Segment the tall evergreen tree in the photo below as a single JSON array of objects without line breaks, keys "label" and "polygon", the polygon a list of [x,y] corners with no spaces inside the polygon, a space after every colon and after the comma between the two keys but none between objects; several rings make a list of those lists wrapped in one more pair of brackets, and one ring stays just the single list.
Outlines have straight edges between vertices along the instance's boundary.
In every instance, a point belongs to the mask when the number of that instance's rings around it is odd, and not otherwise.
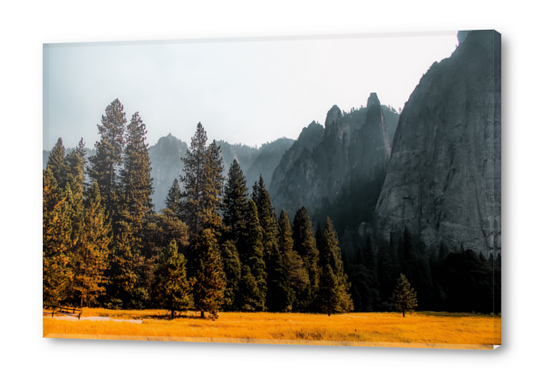
[{"label": "tall evergreen tree", "polygon": [[319,254],[314,236],[313,234],[312,225],[309,214],[306,208],[302,206],[296,213],[293,224],[293,230],[294,250],[298,252],[303,261],[304,265],[307,269],[309,275],[310,285],[309,297],[304,299],[303,306],[304,308],[308,308],[313,300],[317,292],[319,283],[318,266]]},{"label": "tall evergreen tree", "polygon": [[73,248],[71,256],[71,267],[74,274],[72,288],[76,293],[74,294],[78,299],[81,306],[86,304],[105,292],[105,285],[107,281],[105,274],[108,264],[108,259],[111,239],[110,228],[110,223],[101,204],[101,198],[97,183],[94,183],[88,196],[88,207],[84,210],[83,221],[78,236],[77,240]]},{"label": "tall evergreen tree", "polygon": [[224,214],[223,219],[224,225],[228,230],[228,236],[232,239],[237,242],[239,238],[240,231],[244,216],[247,211],[248,190],[246,186],[246,180],[240,167],[237,161],[235,159],[229,169],[228,178],[224,190],[224,197],[223,202]]},{"label": "tall evergreen tree", "polygon": [[330,265],[328,263],[323,269],[319,293],[318,307],[323,313],[327,313],[329,317],[333,313],[339,313],[344,311],[342,305],[341,306],[342,300],[341,289],[337,279]]},{"label": "tall evergreen tree", "polygon": [[186,267],[186,261],[183,254],[179,253],[177,247],[175,240],[172,240],[168,246],[164,248],[155,267],[154,272],[155,283],[154,287],[156,303],[160,306],[170,310],[171,312],[171,318],[174,318],[174,312],[177,310],[181,311],[189,308],[193,306],[192,289],[192,282],[187,278]]},{"label": "tall evergreen tree", "polygon": [[200,122],[198,123],[196,133],[192,138],[190,147],[185,157],[180,159],[184,165],[183,170],[184,174],[180,179],[184,186],[183,197],[183,221],[187,224],[192,235],[196,239],[203,226],[203,219],[205,215],[205,211],[203,197],[204,175],[206,158],[206,151],[207,135]]},{"label": "tall evergreen tree", "polygon": [[165,201],[166,205],[166,208],[172,211],[174,216],[180,219],[182,216],[182,197],[180,188],[179,183],[177,179],[175,179],[168,193],[167,197]]},{"label": "tall evergreen tree", "polygon": [[[72,175],[74,179],[83,190],[85,186],[85,168],[87,163],[86,154],[87,154],[85,144],[82,138],[77,147],[67,155],[65,159],[67,167],[68,174]],[[71,183],[72,191],[74,188],[73,183]]]},{"label": "tall evergreen tree", "polygon": [[131,222],[137,233],[141,227],[142,219],[153,211],[153,206],[151,196],[154,191],[152,184],[150,160],[148,150],[148,144],[146,144],[146,126],[142,121],[137,111],[132,117],[131,121],[127,128],[127,138],[123,158],[123,166],[120,174],[121,180],[123,199],[126,207],[130,216],[129,222]]},{"label": "tall evergreen tree", "polygon": [[203,229],[200,233],[195,249],[198,258],[195,277],[195,281],[193,289],[194,293],[194,301],[195,309],[201,312],[201,317],[204,317],[205,312],[210,313],[210,317],[214,320],[218,317],[218,313],[223,303],[223,293],[225,285],[225,276],[222,268],[222,264],[218,244],[213,230],[209,229]]},{"label": "tall evergreen tree", "polygon": [[238,298],[239,309],[243,311],[256,311],[262,309],[259,291],[258,286],[256,280],[252,274],[250,269],[248,265],[242,265],[241,277],[239,283],[239,300]]},{"label": "tall evergreen tree", "polygon": [[219,146],[214,141],[206,148],[207,136],[203,126],[199,122],[186,157],[181,158],[184,165],[181,181],[184,185],[183,200],[183,219],[189,228],[197,245],[200,230],[207,228],[217,234],[221,228],[222,221],[219,214],[223,181],[222,170],[222,159]]},{"label": "tall evergreen tree", "polygon": [[224,181],[223,170],[223,160],[219,145],[213,139],[206,152],[203,188],[203,202],[205,211],[203,221],[204,227],[212,230],[218,238],[222,229],[222,219],[220,215],[222,200],[222,194]]},{"label": "tall evergreen tree", "polygon": [[43,302],[49,304],[57,304],[63,302],[67,297],[72,274],[69,268],[70,263],[69,256],[69,252],[72,245],[71,235],[72,229],[69,205],[67,197],[64,193],[58,186],[51,170],[46,168],[43,173]]},{"label": "tall evergreen tree", "polygon": [[330,267],[333,273],[333,278],[326,278],[327,282],[326,285],[329,286],[332,282],[336,282],[336,290],[330,292],[328,287],[320,292],[319,301],[321,307],[323,303],[325,309],[329,311],[329,299],[325,299],[326,296],[335,296],[335,291],[339,299],[339,304],[335,307],[334,312],[349,312],[353,310],[353,305],[351,297],[349,293],[350,288],[350,284],[344,270],[341,254],[337,237],[330,219],[327,218],[321,240],[319,244],[320,248],[319,254],[320,260],[320,264],[322,275],[328,274],[327,266]]},{"label": "tall evergreen tree", "polygon": [[257,287],[253,292],[257,294],[257,298],[254,299],[255,309],[261,311],[265,310],[265,301],[267,293],[266,268],[263,255],[262,232],[259,222],[257,209],[253,200],[249,198],[244,227],[241,233],[241,238],[239,242],[239,253],[242,265],[247,265],[251,273],[255,280],[255,284]]},{"label": "tall evergreen tree", "polygon": [[117,219],[116,213],[119,191],[119,182],[118,180],[119,172],[123,162],[122,158],[125,142],[125,133],[127,121],[123,110],[123,106],[117,98],[106,108],[106,114],[102,116],[102,124],[97,126],[101,137],[95,144],[96,151],[96,155],[89,158],[90,165],[88,171],[89,177],[98,183],[103,203],[113,222],[113,227]]},{"label": "tall evergreen tree", "polygon": [[294,293],[290,286],[287,272],[282,255],[278,243],[278,227],[270,196],[266,189],[262,175],[256,183],[253,188],[252,198],[257,208],[259,222],[262,232],[262,237],[263,253],[267,271],[267,289],[266,306],[271,311],[276,311],[291,310],[294,300]]},{"label": "tall evergreen tree", "polygon": [[221,258],[226,281],[224,292],[224,309],[228,311],[232,311],[236,309],[239,303],[239,284],[241,277],[241,263],[239,259],[237,248],[232,240],[227,240],[220,245]]},{"label": "tall evergreen tree", "polygon": [[403,274],[400,274],[400,277],[398,281],[397,286],[392,296],[392,300],[395,304],[397,310],[402,312],[404,318],[405,316],[405,312],[414,308],[417,307],[416,291],[410,287],[410,284],[407,279]]},{"label": "tall evergreen tree", "polygon": [[58,138],[57,142],[51,151],[48,158],[47,166],[46,168],[50,170],[57,184],[61,188],[63,188],[67,177],[68,169],[65,158],[65,147],[64,149],[62,138]]},{"label": "tall evergreen tree", "polygon": [[112,249],[112,254],[110,254],[109,268],[106,274],[110,279],[107,288],[107,292],[110,302],[108,307],[122,307],[127,308],[131,306],[133,294],[139,280],[138,273],[138,267],[140,263],[139,257],[134,245],[134,235],[132,225],[124,220],[129,219],[128,211],[124,209],[116,215],[121,219],[115,223],[115,230],[113,234]]},{"label": "tall evergreen tree", "polygon": [[282,210],[280,215],[278,224],[279,230],[279,249],[282,253],[291,288],[295,291],[294,310],[299,308],[298,300],[303,299],[307,299],[310,287],[310,281],[308,272],[304,265],[303,261],[297,252],[293,249],[294,243],[292,236],[292,232],[288,216],[286,212]]}]

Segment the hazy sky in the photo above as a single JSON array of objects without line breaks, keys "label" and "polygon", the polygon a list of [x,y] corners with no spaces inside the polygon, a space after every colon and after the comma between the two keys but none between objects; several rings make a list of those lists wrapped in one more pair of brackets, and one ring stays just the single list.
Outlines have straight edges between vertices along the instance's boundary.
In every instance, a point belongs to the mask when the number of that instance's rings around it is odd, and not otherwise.
[{"label": "hazy sky", "polygon": [[376,92],[382,103],[401,109],[422,76],[434,62],[450,56],[457,44],[456,31],[448,33],[413,35],[379,35],[371,37],[339,37],[320,39],[276,39],[142,42],[118,43],[44,44],[44,149],[50,150],[61,136],[66,147],[74,147],[82,136],[89,148],[99,139],[97,127],[107,106],[117,97],[123,105],[128,123],[133,113],[138,112],[147,127],[150,146],[169,133],[189,143],[199,121],[203,124],[209,138],[254,146],[282,137],[297,138],[301,130],[313,120],[324,124],[327,111],[335,104],[345,111],[364,106],[371,92]]}]

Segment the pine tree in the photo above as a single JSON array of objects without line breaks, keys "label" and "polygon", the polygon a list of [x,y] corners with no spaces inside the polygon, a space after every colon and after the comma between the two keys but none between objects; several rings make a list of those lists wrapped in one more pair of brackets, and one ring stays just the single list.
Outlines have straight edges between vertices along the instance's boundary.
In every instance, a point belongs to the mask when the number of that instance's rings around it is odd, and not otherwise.
[{"label": "pine tree", "polygon": [[117,212],[118,221],[114,224],[112,246],[112,254],[110,254],[109,269],[106,275],[110,278],[107,290],[108,297],[116,304],[125,308],[130,307],[135,289],[139,280],[138,271],[138,267],[141,263],[139,253],[136,246],[133,226],[127,221],[130,217],[127,208],[121,208]]},{"label": "pine tree", "polygon": [[94,183],[89,193],[88,206],[84,211],[83,220],[80,230],[78,234],[78,238],[73,248],[71,256],[71,265],[74,276],[72,286],[81,305],[82,306],[105,292],[105,285],[107,281],[105,274],[108,264],[108,259],[111,239],[110,228],[110,223],[106,216],[105,211],[101,203],[101,198],[97,183]]},{"label": "pine tree", "polygon": [[339,299],[339,303],[335,307],[334,312],[349,312],[353,310],[353,303],[349,294],[350,286],[347,275],[345,274],[338,240],[334,229],[330,219],[327,218],[319,245],[320,249],[319,254],[321,271],[324,276],[328,273],[327,266],[331,268],[333,275],[332,279],[326,278],[328,287],[334,280],[336,283],[336,289],[331,292],[327,289],[320,291],[319,297],[320,297],[319,303],[324,305],[327,310],[329,306],[329,300],[324,298],[331,295],[335,297],[335,291]]},{"label": "pine tree", "polygon": [[246,211],[248,195],[248,190],[246,186],[246,180],[240,167],[237,161],[235,159],[230,167],[227,180],[224,191],[224,197],[223,201],[224,215],[223,219],[224,225],[228,230],[228,236],[236,242],[238,241],[242,222]]},{"label": "pine tree", "polygon": [[219,145],[213,140],[206,152],[203,188],[203,201],[205,213],[204,212],[203,223],[204,227],[212,230],[217,238],[219,237],[222,229],[222,219],[220,215],[222,200],[222,194],[224,181],[223,172],[223,160]]},{"label": "pine tree", "polygon": [[221,258],[226,281],[224,292],[224,310],[231,311],[235,310],[239,302],[239,282],[241,278],[241,265],[238,254],[237,248],[232,240],[227,240],[220,245]]},{"label": "pine tree", "polygon": [[324,269],[322,275],[319,292],[318,306],[321,311],[329,316],[333,313],[339,313],[343,311],[343,307],[341,305],[341,290],[337,279],[330,265],[327,264]]},{"label": "pine tree", "polygon": [[184,200],[183,205],[183,221],[187,224],[192,235],[196,238],[203,227],[202,221],[205,215],[205,211],[203,197],[204,176],[206,157],[206,146],[207,138],[206,133],[201,124],[202,123],[198,123],[196,133],[192,138],[190,147],[185,157],[180,159],[184,165],[183,169],[184,175],[180,179],[184,186],[184,191],[182,194]]},{"label": "pine tree", "polygon": [[175,179],[168,193],[167,197],[165,201],[167,209],[171,210],[173,212],[174,216],[180,219],[182,216],[182,197],[180,188],[179,183],[177,179]]},{"label": "pine tree", "polygon": [[61,188],[65,187],[65,183],[68,171],[68,167],[66,163],[65,156],[65,147],[64,149],[62,138],[58,138],[57,142],[51,151],[48,158],[47,167],[51,172],[56,181],[57,185]]},{"label": "pine tree", "polygon": [[394,292],[391,300],[395,303],[395,306],[397,310],[403,313],[403,317],[405,317],[405,312],[414,308],[417,307],[416,291],[410,287],[410,284],[407,279],[403,274],[400,274],[400,277],[398,281],[397,286]]},{"label": "pine tree", "polygon": [[[81,139],[77,147],[71,152],[66,156],[65,160],[67,168],[68,176],[70,173],[79,186],[83,189],[85,188],[85,168],[87,163],[86,154],[85,142]],[[74,184],[71,182],[72,190],[74,190]]]},{"label": "pine tree", "polygon": [[70,217],[70,210],[66,195],[58,186],[51,170],[46,168],[43,173],[43,302],[49,304],[57,304],[63,302],[67,297],[72,274],[70,268],[69,251],[72,245],[71,235],[72,229]]},{"label": "pine tree", "polygon": [[257,209],[253,200],[249,198],[244,227],[241,233],[241,238],[239,242],[239,253],[242,264],[248,266],[252,275],[255,280],[257,288],[257,298],[254,300],[255,304],[255,309],[261,311],[265,310],[265,301],[267,293],[266,268],[263,255],[262,232],[259,222]]},{"label": "pine tree", "polygon": [[306,208],[302,206],[296,213],[293,224],[293,232],[292,236],[294,241],[294,250],[298,252],[303,261],[304,265],[307,269],[310,281],[310,287],[309,296],[307,299],[303,299],[303,307],[308,308],[313,300],[317,292],[319,283],[318,270],[318,266],[319,254],[314,236],[313,234],[312,225],[309,214]]},{"label": "pine tree", "polygon": [[295,291],[294,308],[299,308],[298,299],[307,299],[310,286],[310,281],[308,272],[305,267],[303,261],[297,252],[293,249],[294,243],[292,236],[292,233],[288,216],[286,212],[282,210],[280,215],[278,224],[279,232],[279,250],[281,251],[291,287]]},{"label": "pine tree", "polygon": [[266,307],[271,311],[276,311],[291,310],[294,300],[294,293],[290,286],[286,269],[281,252],[278,245],[278,227],[270,196],[264,185],[263,177],[260,175],[259,181],[254,184],[252,198],[257,208],[259,222],[262,232],[262,241],[264,261],[267,269],[267,288]]},{"label": "pine tree", "polygon": [[145,141],[147,132],[146,126],[142,121],[137,111],[132,117],[131,121],[127,128],[127,139],[123,157],[123,167],[120,174],[121,180],[123,199],[126,207],[130,216],[128,221],[132,223],[137,234],[141,226],[143,218],[152,212],[153,206],[151,196],[154,191],[152,184],[150,160],[148,150],[148,146]]},{"label": "pine tree", "polygon": [[267,291],[266,296],[266,307],[269,311],[273,312],[292,311],[295,299],[295,294],[289,283],[288,276],[285,265],[283,261],[281,252],[278,248],[278,244],[274,244],[269,253],[266,261],[267,275],[266,287]]},{"label": "pine tree", "polygon": [[225,285],[225,276],[222,270],[222,264],[218,245],[213,230],[209,229],[203,229],[200,233],[197,244],[195,246],[195,251],[198,258],[196,262],[197,265],[196,270],[194,287],[194,301],[195,309],[201,312],[201,317],[204,317],[205,312],[210,313],[210,317],[214,320],[218,317],[218,313],[223,303],[223,293]]},{"label": "pine tree", "polygon": [[160,306],[170,310],[171,312],[171,318],[174,318],[174,312],[177,310],[181,311],[193,307],[192,288],[192,281],[187,279],[186,266],[186,261],[183,254],[179,254],[176,242],[172,240],[167,247],[163,249],[154,270],[155,283],[154,287],[156,303]]},{"label": "pine tree", "polygon": [[242,267],[241,276],[239,284],[239,299],[238,301],[240,310],[245,311],[252,311],[261,310],[261,304],[259,290],[256,280],[252,274],[250,269],[248,265],[243,265]]},{"label": "pine tree", "polygon": [[126,117],[123,111],[123,106],[117,98],[106,108],[106,114],[102,116],[102,124],[97,126],[101,139],[95,143],[96,155],[89,158],[90,165],[88,171],[89,177],[98,183],[100,192],[104,206],[109,215],[112,220],[114,228],[117,219],[116,215],[119,192],[119,180],[118,182],[119,171],[122,165],[122,155],[124,148],[125,141]]}]

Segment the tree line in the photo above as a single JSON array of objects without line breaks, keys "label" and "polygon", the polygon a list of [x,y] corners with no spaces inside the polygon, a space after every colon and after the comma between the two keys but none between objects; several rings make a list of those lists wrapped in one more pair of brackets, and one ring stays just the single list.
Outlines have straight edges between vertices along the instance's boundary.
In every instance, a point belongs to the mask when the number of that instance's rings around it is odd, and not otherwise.
[{"label": "tree line", "polygon": [[[427,252],[423,244],[405,228],[404,232],[383,238],[377,234],[349,240],[358,250],[346,255],[341,251],[335,228],[329,217],[314,228],[308,211],[304,206],[296,211],[292,222],[284,210],[277,215],[262,177],[255,182],[250,193],[245,176],[235,159],[224,177],[221,151],[215,140],[209,143],[203,126],[198,124],[189,149],[179,166],[180,176],[173,182],[166,200],[166,208],[155,213],[151,198],[153,189],[145,125],[137,112],[128,123],[121,103],[116,99],[108,106],[98,127],[100,139],[95,145],[96,154],[87,159],[84,141],[67,154],[60,137],[50,154],[43,175],[43,300],[50,304],[64,303],[121,309],[165,308],[171,311],[194,310],[217,318],[218,311],[320,312],[328,314],[355,311],[385,311],[410,309],[479,312],[500,312],[500,256],[487,258],[470,250],[449,251],[443,243],[435,253]],[[327,206],[328,214],[337,219],[348,206],[337,209]],[[316,215],[323,220],[321,209]]]},{"label": "tree line", "polygon": [[137,309],[159,307],[172,311],[194,310],[215,319],[219,310],[236,311],[289,311],[333,313],[348,312],[354,309],[350,288],[336,234],[330,219],[315,235],[308,211],[303,207],[296,212],[292,224],[284,211],[277,215],[262,177],[254,184],[250,195],[244,175],[237,161],[232,162],[227,177],[223,177],[223,164],[220,148],[214,140],[208,145],[206,131],[199,123],[187,154],[182,160],[182,173],[169,190],[165,209],[155,213],[151,198],[153,188],[145,125],[137,112],[128,123],[121,103],[116,99],[107,108],[98,127],[100,139],[95,145],[96,155],[87,159],[83,139],[76,149],[67,154],[60,137],[51,152],[43,176],[43,300],[49,304],[67,303],[89,306]]},{"label": "tree line", "polygon": [[403,275],[417,292],[417,310],[488,313],[501,313],[501,257],[500,252],[495,258],[492,253],[488,258],[481,254],[469,249],[460,248],[452,251],[448,250],[445,244],[441,243],[437,251],[430,252],[418,238],[405,228],[403,232],[390,235],[388,239],[369,235],[359,239],[356,253],[345,255],[345,270],[351,282],[352,297],[355,311],[389,311],[394,309],[395,302],[391,299],[398,283],[397,278]]}]

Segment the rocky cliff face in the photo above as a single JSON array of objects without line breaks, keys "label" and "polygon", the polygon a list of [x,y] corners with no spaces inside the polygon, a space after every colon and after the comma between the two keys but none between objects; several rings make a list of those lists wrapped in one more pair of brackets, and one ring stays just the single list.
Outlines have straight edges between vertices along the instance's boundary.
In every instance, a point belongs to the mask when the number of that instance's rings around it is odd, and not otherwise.
[{"label": "rocky cliff face", "polygon": [[170,134],[167,136],[161,137],[156,144],[149,148],[149,156],[151,163],[151,176],[153,179],[153,186],[155,190],[152,199],[155,207],[155,211],[159,211],[165,207],[165,200],[175,178],[178,178],[182,171],[182,163],[180,159],[186,156],[188,148],[187,144]]},{"label": "rocky cliff face", "polygon": [[406,104],[399,121],[384,184],[376,208],[373,226],[374,231],[384,236],[389,236],[391,232],[401,232],[406,227],[412,232],[418,234],[427,247],[435,250],[442,240],[449,249],[468,248],[488,255],[500,252],[500,52],[500,35],[492,31],[475,31],[458,35],[461,43],[451,57],[433,65],[423,77]]},{"label": "rocky cliff face", "polygon": [[313,211],[320,209],[326,204],[333,203],[344,191],[347,184],[354,180],[371,180],[378,171],[384,170],[390,156],[390,144],[385,117],[377,95],[373,93],[368,99],[367,107],[345,114],[337,106],[333,106],[327,113],[325,128],[314,122],[304,129],[297,140],[285,154],[273,174],[270,187],[270,193],[277,210],[285,209],[287,213],[293,215],[299,207],[304,206]]}]

